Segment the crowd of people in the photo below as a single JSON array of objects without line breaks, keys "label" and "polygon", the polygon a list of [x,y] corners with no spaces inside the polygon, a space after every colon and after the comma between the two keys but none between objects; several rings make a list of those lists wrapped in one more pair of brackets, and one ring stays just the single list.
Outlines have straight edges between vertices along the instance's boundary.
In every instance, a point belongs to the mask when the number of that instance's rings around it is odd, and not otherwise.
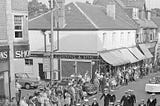
[{"label": "crowd of people", "polygon": [[99,88],[103,90],[105,88],[111,87],[109,88],[114,89],[116,88],[116,87],[120,85],[121,86],[128,85],[129,82],[132,82],[137,80],[138,79],[142,78],[150,73],[154,72],[153,71],[153,69],[152,64],[142,64],[140,65],[135,65],[127,67],[123,66],[124,67],[120,67],[113,69],[110,71],[103,73],[97,70],[95,73],[94,84],[98,86],[99,84]]}]

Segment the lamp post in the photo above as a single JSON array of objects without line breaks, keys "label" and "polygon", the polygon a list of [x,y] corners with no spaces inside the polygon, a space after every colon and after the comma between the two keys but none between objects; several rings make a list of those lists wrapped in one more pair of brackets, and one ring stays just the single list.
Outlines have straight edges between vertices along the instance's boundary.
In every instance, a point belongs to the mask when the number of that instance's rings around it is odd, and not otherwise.
[{"label": "lamp post", "polygon": [[53,20],[54,11],[53,7],[54,9],[53,4],[53,0],[51,0],[51,45],[50,58],[50,75],[51,83],[52,85],[53,77],[53,70],[54,72],[53,65],[54,54],[53,51],[54,53],[53,47],[53,43],[54,39],[53,35],[54,36],[53,29],[53,25],[54,19]]}]

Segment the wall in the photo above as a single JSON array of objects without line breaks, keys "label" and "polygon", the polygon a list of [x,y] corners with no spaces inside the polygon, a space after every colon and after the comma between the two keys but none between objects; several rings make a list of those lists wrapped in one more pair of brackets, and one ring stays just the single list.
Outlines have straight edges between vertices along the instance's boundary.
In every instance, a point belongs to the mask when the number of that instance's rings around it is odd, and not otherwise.
[{"label": "wall", "polygon": [[33,65],[24,65],[24,72],[31,73],[32,73],[33,76],[38,77],[39,75],[39,68],[38,63],[43,63],[43,58],[35,58],[37,57],[33,58],[35,57],[30,57],[30,59],[33,59]]},{"label": "wall", "polygon": [[99,31],[98,34],[97,44],[98,46],[98,51],[105,50],[109,50],[121,48],[126,47],[131,47],[136,45],[135,42],[136,31],[134,30],[118,30],[116,31]]},{"label": "wall", "polygon": [[7,40],[7,34],[6,36],[7,30],[7,25],[6,20],[7,22],[6,17],[6,0],[0,0],[0,10],[1,8],[0,13],[0,40]]},{"label": "wall", "polygon": [[[60,32],[59,33],[59,52],[72,52],[89,53],[96,53],[97,51],[97,32],[91,31],[62,31]],[[33,51],[44,51],[44,36],[42,32],[40,31],[30,30],[29,32],[29,36],[30,50]],[[50,32],[48,30],[46,33],[47,37],[46,38],[47,50],[50,51],[50,47],[49,36]],[[54,34],[54,43],[56,46],[57,35],[56,37],[57,33],[55,31]]]},{"label": "wall", "polygon": [[12,10],[23,11],[28,11],[28,0],[11,0],[12,2],[11,1]]},{"label": "wall", "polygon": [[[30,30],[29,33],[29,37],[30,51],[44,51],[44,36],[42,32],[37,30]],[[46,39],[47,42],[47,45],[49,45],[49,37],[47,37],[47,41]]]}]

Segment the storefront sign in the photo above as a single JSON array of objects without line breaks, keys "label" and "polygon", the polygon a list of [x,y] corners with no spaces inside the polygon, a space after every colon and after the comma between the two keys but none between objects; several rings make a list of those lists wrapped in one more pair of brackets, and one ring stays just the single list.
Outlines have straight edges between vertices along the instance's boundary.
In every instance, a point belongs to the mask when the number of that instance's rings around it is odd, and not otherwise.
[{"label": "storefront sign", "polygon": [[0,62],[4,61],[8,61],[9,59],[9,46],[0,46]]},{"label": "storefront sign", "polygon": [[29,45],[14,45],[14,58],[26,58],[30,56]]}]

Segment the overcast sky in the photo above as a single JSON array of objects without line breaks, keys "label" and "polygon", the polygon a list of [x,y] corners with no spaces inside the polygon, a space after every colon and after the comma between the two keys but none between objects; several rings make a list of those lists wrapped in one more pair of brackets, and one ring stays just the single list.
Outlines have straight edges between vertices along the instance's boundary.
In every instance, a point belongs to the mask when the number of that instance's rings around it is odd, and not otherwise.
[{"label": "overcast sky", "polygon": [[[147,2],[148,7],[149,5],[149,8],[160,8],[160,0],[146,0]],[[75,1],[84,2],[87,0],[65,0],[66,4],[67,3]],[[48,4],[48,0],[38,0],[44,3]],[[92,1],[94,0],[90,0],[88,1]]]}]

